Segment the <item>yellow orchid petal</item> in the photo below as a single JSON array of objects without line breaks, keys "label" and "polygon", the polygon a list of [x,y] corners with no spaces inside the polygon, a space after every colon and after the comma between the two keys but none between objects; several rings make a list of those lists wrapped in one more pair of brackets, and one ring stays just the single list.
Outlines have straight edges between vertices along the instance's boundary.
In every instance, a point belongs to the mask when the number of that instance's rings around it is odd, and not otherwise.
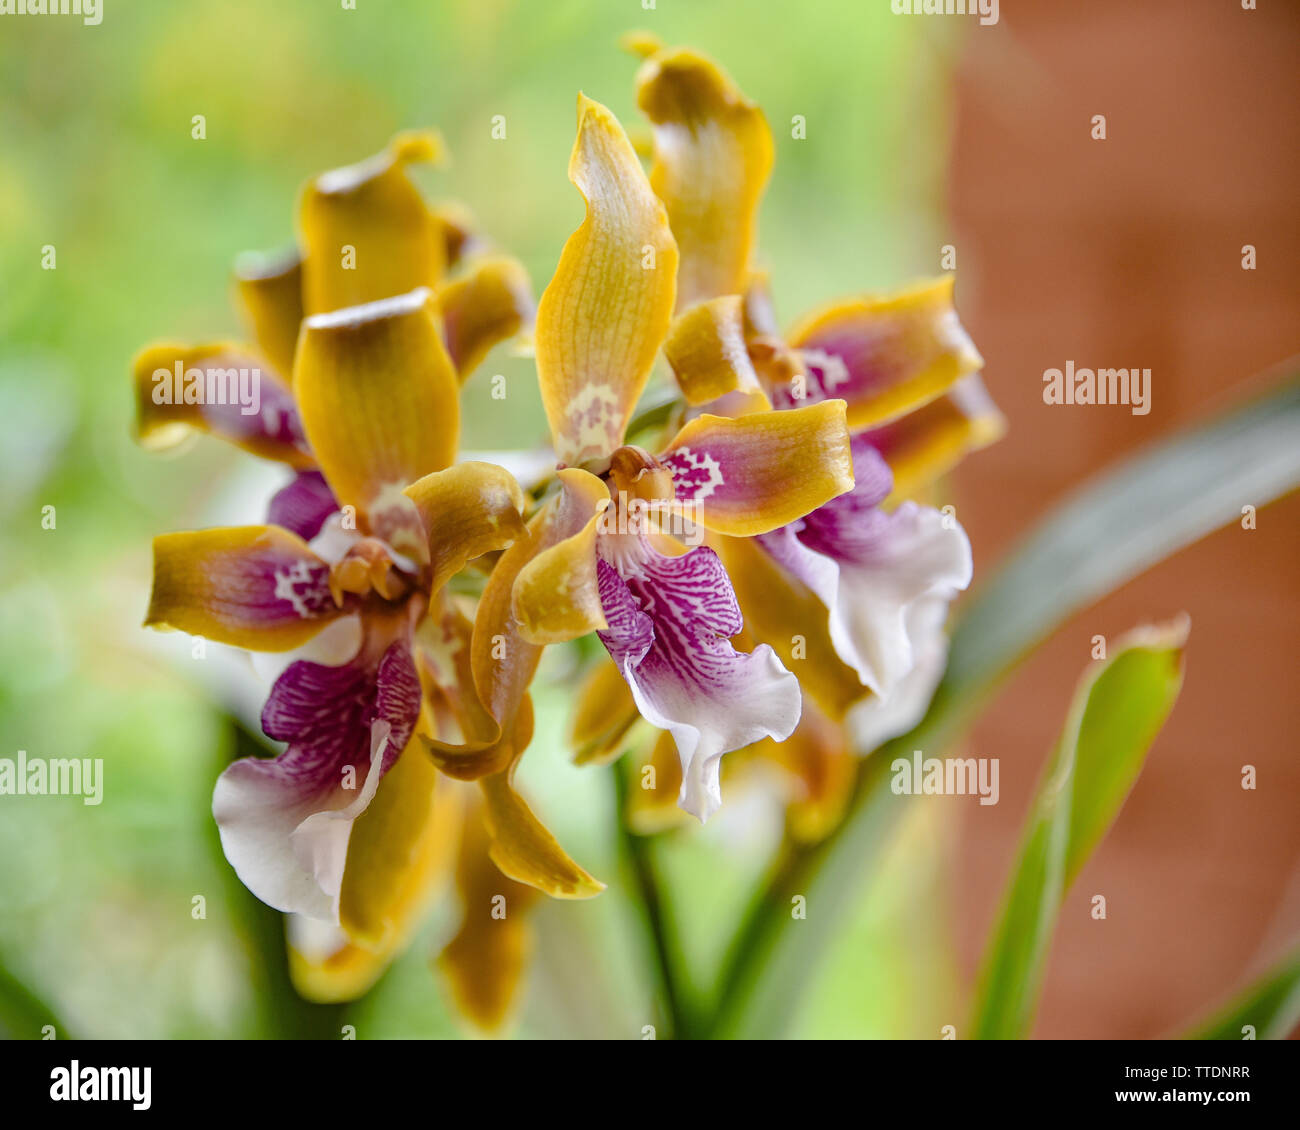
[{"label": "yellow orchid petal", "polygon": [[[307,438],[337,499],[369,519],[371,529],[403,552],[424,554],[425,542],[413,530],[414,506],[402,492],[407,485],[454,462],[459,430],[459,384],[436,325],[430,291],[419,289],[399,297],[311,317],[305,320],[295,368],[294,388]],[[406,529],[405,539],[417,535],[418,545],[399,544],[390,537],[394,528]]]},{"label": "yellow orchid petal", "polygon": [[849,427],[856,430],[885,423],[936,398],[963,377],[979,370],[984,362],[957,317],[953,304],[954,275],[949,274],[889,295],[864,297],[834,302],[802,319],[787,336],[790,346],[800,351],[811,380],[819,381],[825,394],[847,400]]},{"label": "yellow orchid petal", "polygon": [[[428,696],[432,720],[423,742],[438,769],[457,780],[472,781],[504,771],[528,745],[533,731],[533,711],[527,689],[540,656],[540,649],[522,643],[506,625],[499,631],[489,631],[495,624],[486,629],[473,628],[467,636],[464,650],[454,653],[453,681],[435,680],[440,683]],[[483,623],[482,601],[476,623]],[[486,638],[487,646],[478,646],[476,641]],[[485,594],[494,587],[491,577]],[[499,562],[492,575],[502,568]]]},{"label": "yellow orchid petal", "polygon": [[441,285],[435,293],[435,302],[442,316],[445,343],[462,382],[476,369],[493,346],[514,336],[533,321],[534,307],[531,284],[522,265],[513,258],[501,256],[479,261],[465,275]]},{"label": "yellow orchid petal", "polygon": [[341,946],[322,953],[296,942],[290,930],[289,965],[294,988],[306,999],[324,1004],[354,1000],[369,990],[412,937],[426,909],[452,871],[465,808],[450,782],[433,783],[437,772],[420,751],[409,746],[384,778],[367,812],[355,822],[348,843],[348,854],[340,898]]},{"label": "yellow orchid petal", "polygon": [[[433,749],[436,742],[435,763],[442,767],[441,754],[445,748],[462,753],[480,750],[500,738],[500,727],[480,701],[473,683],[471,659],[472,622],[443,592],[435,595],[424,618],[417,624],[413,639],[413,656],[421,679],[422,699],[422,732]],[[508,764],[506,760],[486,771],[495,771]]]},{"label": "yellow orchid petal", "polygon": [[375,952],[346,941],[332,952],[324,954],[309,953],[291,942],[288,947],[288,960],[290,979],[296,992],[307,1001],[320,1004],[329,1004],[353,1001],[364,995],[380,978],[392,960],[392,954]]},{"label": "yellow orchid petal", "polygon": [[664,352],[685,398],[691,405],[701,405],[733,393],[745,393],[748,399],[748,411],[762,411],[772,406],[761,386],[748,352],[742,296],[727,295],[691,306],[674,321],[664,345]]},{"label": "yellow orchid petal", "polygon": [[575,764],[607,764],[623,752],[628,732],[640,716],[627,682],[612,659],[607,654],[602,654],[580,688],[571,729],[571,740]]},{"label": "yellow orchid petal", "polygon": [[955,384],[948,394],[867,434],[868,438],[882,453],[893,471],[894,487],[883,505],[892,506],[906,498],[915,498],[938,478],[949,471],[968,454],[996,442],[1005,433],[1006,423],[977,375],[972,375]]},{"label": "yellow orchid petal", "polygon": [[839,825],[852,794],[861,762],[847,746],[843,728],[832,723],[806,703],[799,725],[789,739],[779,744],[768,739],[753,747],[756,755],[765,758],[785,771],[791,784],[791,795],[787,810],[787,824],[793,838],[803,844],[818,843]]},{"label": "yellow orchid petal", "polygon": [[542,645],[567,641],[607,627],[598,591],[596,541],[604,512],[611,504],[608,488],[593,476],[576,468],[560,472],[564,499],[558,504],[569,512],[564,522],[575,524],[586,518],[579,531],[541,551],[521,569],[512,587],[512,608],[520,636],[528,643]]},{"label": "yellow orchid petal", "polygon": [[223,342],[193,346],[163,343],[145,348],[133,361],[137,440],[147,449],[160,450],[174,446],[196,431],[214,435],[258,456],[283,462],[301,470],[316,465],[305,443],[297,411],[288,388],[261,358],[244,347]]},{"label": "yellow orchid petal", "polygon": [[541,823],[510,782],[513,770],[481,778],[479,783],[485,800],[484,817],[492,841],[490,857],[506,876],[533,887],[555,898],[582,899],[593,897],[604,889],[604,884],[593,878],[567,855],[554,837]]},{"label": "yellow orchid petal", "polygon": [[749,415],[732,419],[704,414],[686,423],[659,458],[673,472],[677,500],[706,528],[733,536],[750,536],[772,530],[803,516],[854,486],[852,461],[843,401],[828,401],[795,409]]},{"label": "yellow orchid petal", "polygon": [[404,493],[416,504],[427,539],[432,572],[430,591],[436,592],[470,561],[487,553],[503,549],[523,534],[524,495],[514,477],[505,469],[491,463],[467,461],[423,477],[405,488]]},{"label": "yellow orchid petal", "polygon": [[529,910],[540,898],[536,890],[505,877],[489,857],[490,840],[482,817],[481,801],[466,816],[457,869],[457,883],[463,907],[460,927],[437,961],[447,980],[458,1011],[479,1029],[493,1033],[508,1023],[532,949],[532,933],[528,923]]},{"label": "yellow orchid petal", "polygon": [[299,537],[277,526],[246,526],[167,534],[155,537],[153,586],[145,626],[176,629],[217,642],[256,651],[275,652],[302,646],[343,612],[330,594],[330,567]]},{"label": "yellow orchid petal", "polygon": [[302,294],[302,266],[300,256],[295,251],[285,255],[271,256],[251,252],[240,256],[235,265],[236,290],[260,351],[286,379],[291,375],[296,344],[304,312]]},{"label": "yellow orchid petal", "polygon": [[603,481],[577,468],[560,471],[563,490],[533,517],[520,537],[497,560],[480,599],[469,650],[470,680],[476,702],[464,712],[470,723],[460,740],[434,737],[427,742],[431,755],[444,772],[467,781],[502,771],[526,748],[532,732],[532,711],[527,692],[541,656],[542,647],[523,638],[513,610],[512,590],[519,573],[539,554],[578,531],[588,521],[597,499],[609,497]]},{"label": "yellow orchid petal", "polygon": [[348,843],[339,904],[340,925],[352,941],[374,951],[391,953],[406,943],[431,899],[438,881],[449,873],[459,829],[460,806],[447,782],[439,783],[437,769],[413,738],[382,780],[369,806],[354,823]]},{"label": "yellow orchid petal", "polygon": [[691,814],[679,806],[679,796],[682,784],[681,764],[675,741],[670,731],[658,731],[648,756],[636,775],[627,798],[627,819],[629,827],[638,835],[654,835],[683,825],[692,819]]},{"label": "yellow orchid petal", "polygon": [[651,187],[667,206],[670,225],[681,249],[677,300],[679,308],[719,296],[744,292],[756,235],[758,206],[772,169],[774,154],[771,133],[760,109],[744,97],[729,76],[707,57],[689,49],[670,49],[647,58],[637,77],[637,103],[654,125],[655,161],[650,174]]},{"label": "yellow orchid petal", "polygon": [[625,33],[619,38],[619,46],[624,50],[641,58],[647,58],[664,48],[663,41],[653,33],[640,29],[636,29]]},{"label": "yellow orchid petal", "polygon": [[468,208],[456,201],[444,201],[431,206],[431,211],[441,231],[444,250],[445,265],[449,269],[458,266],[463,256],[476,246],[478,241],[474,217]]},{"label": "yellow orchid petal", "polygon": [[631,145],[613,113],[581,94],[578,103],[578,130],[568,174],[587,202],[587,217],[566,243],[554,275],[542,296],[537,314],[536,359],[543,401],[559,460],[570,465],[610,454],[619,445],[670,322],[675,292],[677,249],[662,205],[653,193]]},{"label": "yellow orchid petal", "polygon": [[743,295],[743,304],[746,337],[751,339],[760,337],[779,338],[780,334],[771,293],[770,271],[755,268],[751,273]]},{"label": "yellow orchid petal", "polygon": [[783,571],[757,543],[749,539],[724,537],[713,540],[730,577],[744,618],[746,629],[757,641],[769,644],[799,681],[804,692],[831,720],[841,721],[847,708],[867,694],[855,671],[840,660],[829,633],[829,613],[822,601],[807,587]]},{"label": "yellow orchid petal", "polygon": [[437,284],[445,268],[444,230],[407,174],[409,164],[436,161],[442,150],[440,137],[432,131],[413,131],[397,135],[382,153],[355,165],[325,172],[307,184],[301,201],[300,219],[304,258],[304,304],[309,315],[372,302]]},{"label": "yellow orchid petal", "polygon": [[524,639],[515,614],[513,592],[517,580],[529,564],[543,552],[585,528],[599,506],[609,498],[605,484],[595,476],[574,467],[559,472],[562,490],[529,524],[525,534],[499,560],[483,592],[475,621],[473,649],[474,682],[486,707],[504,725],[530,683],[541,653],[541,646]]}]

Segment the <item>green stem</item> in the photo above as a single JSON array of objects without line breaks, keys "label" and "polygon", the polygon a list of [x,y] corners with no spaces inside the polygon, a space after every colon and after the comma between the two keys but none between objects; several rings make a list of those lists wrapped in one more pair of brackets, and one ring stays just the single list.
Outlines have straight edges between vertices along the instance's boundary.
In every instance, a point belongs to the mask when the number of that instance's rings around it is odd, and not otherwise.
[{"label": "green stem", "polygon": [[632,878],[638,898],[634,899],[641,917],[644,935],[655,969],[662,1018],[668,1029],[668,1038],[683,1039],[692,1037],[694,1026],[684,987],[678,972],[678,951],[671,939],[675,936],[665,902],[654,857],[653,838],[637,835],[629,826],[627,797],[634,769],[625,755],[615,765],[611,776],[616,796],[616,815],[620,853],[627,872]]},{"label": "green stem", "polygon": [[838,842],[850,831],[867,835],[851,853],[855,859],[873,859],[901,814],[902,805],[885,805],[885,798],[893,799],[888,790],[888,762],[880,751],[860,770],[846,818],[826,839],[815,845],[786,845],[755,896],[728,949],[719,980],[719,994],[705,1038],[727,1038],[740,1035],[738,1020],[754,985],[763,977],[781,974],[771,969],[780,931],[788,927],[793,895],[810,897],[822,869],[836,850]]}]

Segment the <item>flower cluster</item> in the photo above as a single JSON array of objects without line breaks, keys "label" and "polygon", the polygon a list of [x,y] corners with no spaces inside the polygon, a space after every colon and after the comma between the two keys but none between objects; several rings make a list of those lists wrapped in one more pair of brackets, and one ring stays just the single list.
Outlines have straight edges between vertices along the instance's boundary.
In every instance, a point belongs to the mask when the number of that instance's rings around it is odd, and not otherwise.
[{"label": "flower cluster", "polygon": [[[285,260],[240,259],[236,281],[254,344],[153,345],[135,360],[139,439],[160,447],[201,430],[286,466],[293,477],[271,500],[265,523],[158,536],[147,625],[180,630],[251,652],[270,685],[260,724],[282,753],[236,761],[218,779],[212,805],[226,857],[252,893],[287,914],[294,982],[313,999],[344,1000],[363,993],[407,941],[443,877],[455,873],[464,917],[441,960],[462,1011],[485,1027],[505,1017],[528,949],[524,909],[537,895],[585,899],[603,889],[554,839],[513,784],[534,727],[529,690],[545,647],[595,633],[607,654],[578,692],[572,751],[583,764],[637,756],[655,765],[657,786],[629,799],[629,817],[641,832],[665,826],[671,808],[705,820],[722,804],[722,756],[736,751],[786,768],[792,831],[813,838],[832,825],[861,752],[906,727],[925,706],[943,665],[947,605],[971,578],[970,544],[954,518],[914,500],[963,453],[996,437],[1001,422],[975,376],[982,362],[955,316],[950,277],[889,296],[840,301],[779,332],[753,259],[757,210],[774,158],[764,116],[708,58],[641,38],[637,98],[654,132],[649,174],[614,114],[581,94],[569,174],[587,207],[536,307],[521,265],[491,250],[462,209],[429,205],[407,174],[410,164],[438,157],[436,135],[401,134],[377,157],[315,177],[301,197],[299,250]],[[460,386],[493,346],[530,338],[553,449],[545,476],[522,484],[501,464],[459,457]],[[158,371],[199,374],[194,387],[216,387],[232,369],[263,374],[257,410],[207,397],[154,397]],[[637,415],[662,355],[671,393]]]}]

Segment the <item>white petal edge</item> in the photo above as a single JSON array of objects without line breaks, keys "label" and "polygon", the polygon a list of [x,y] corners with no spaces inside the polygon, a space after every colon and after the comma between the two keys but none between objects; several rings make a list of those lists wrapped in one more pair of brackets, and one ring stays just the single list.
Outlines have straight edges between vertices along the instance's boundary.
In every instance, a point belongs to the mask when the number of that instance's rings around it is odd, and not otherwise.
[{"label": "white petal edge", "polygon": [[744,693],[728,703],[735,708],[720,718],[714,703],[707,699],[693,701],[688,689],[674,703],[656,706],[639,682],[637,669],[628,661],[624,673],[640,713],[651,724],[672,733],[677,747],[683,778],[678,804],[703,823],[721,807],[720,766],[722,755],[769,737],[782,742],[792,734],[801,716],[802,700],[798,682],[768,645],[760,645],[750,654],[764,666],[759,675],[746,681]]},{"label": "white petal edge", "polygon": [[213,791],[213,814],[218,826],[223,852],[243,884],[260,900],[277,910],[337,924],[339,898],[347,849],[353,823],[367,808],[377,790],[391,726],[382,719],[372,723],[370,764],[360,792],[339,787],[329,792],[300,795],[291,782],[276,783],[255,772],[248,758],[234,763],[221,774]]},{"label": "white petal edge", "polygon": [[851,706],[844,721],[854,750],[866,754],[873,752],[886,742],[911,730],[923,718],[946,667],[949,642],[943,629],[947,616],[948,602],[941,598],[914,603],[909,616],[909,634],[912,641],[914,662],[912,668],[898,683],[889,697],[869,696]]},{"label": "white petal edge", "polygon": [[830,636],[839,658],[856,672],[861,682],[882,699],[888,699],[917,663],[918,642],[914,626],[921,622],[911,610],[934,599],[946,604],[969,585],[974,571],[969,539],[959,522],[935,509],[904,501],[891,516],[890,532],[871,563],[841,562],[803,545],[793,533],[786,534],[787,565],[828,607]]}]

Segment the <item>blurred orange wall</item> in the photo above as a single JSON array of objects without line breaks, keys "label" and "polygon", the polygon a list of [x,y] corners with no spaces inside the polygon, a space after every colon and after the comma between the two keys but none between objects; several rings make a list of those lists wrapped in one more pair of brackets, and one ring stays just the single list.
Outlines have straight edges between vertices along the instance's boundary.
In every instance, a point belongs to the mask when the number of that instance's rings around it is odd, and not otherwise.
[{"label": "blurred orange wall", "polygon": [[[1232,0],[1002,0],[999,26],[970,28],[959,68],[949,203],[958,255],[958,297],[962,315],[987,360],[986,378],[1012,424],[1006,441],[966,462],[957,481],[961,516],[974,541],[977,570],[989,568],[1050,505],[1107,462],[1248,395],[1258,372],[1300,351],[1300,100],[1297,87],[1300,4],[1264,0],[1251,12]],[[1043,1037],[1154,1037],[1180,1028],[1241,986],[1300,937],[1300,702],[1295,689],[1300,629],[1300,497],[1260,512],[1257,530],[1227,529],[1161,565],[1066,625],[1008,685],[973,734],[977,754],[1002,758],[1002,803],[990,808],[964,805],[955,873],[960,959],[973,976],[1038,772],[1059,728],[1094,634],[1113,636],[1141,621],[1190,612],[1192,628],[1183,695],[1118,823],[1069,894],[1054,945],[1037,1034]],[[1152,412],[1137,417],[1124,407],[1048,407],[1042,400],[1042,372],[1071,360],[1080,366],[1151,368]],[[1257,766],[1258,790],[1241,789],[1242,765]],[[1108,898],[1107,920],[1089,917],[1093,894]],[[1241,269],[1244,244],[1257,247],[1257,270]],[[1090,137],[1095,114],[1106,115],[1106,140]]]}]

